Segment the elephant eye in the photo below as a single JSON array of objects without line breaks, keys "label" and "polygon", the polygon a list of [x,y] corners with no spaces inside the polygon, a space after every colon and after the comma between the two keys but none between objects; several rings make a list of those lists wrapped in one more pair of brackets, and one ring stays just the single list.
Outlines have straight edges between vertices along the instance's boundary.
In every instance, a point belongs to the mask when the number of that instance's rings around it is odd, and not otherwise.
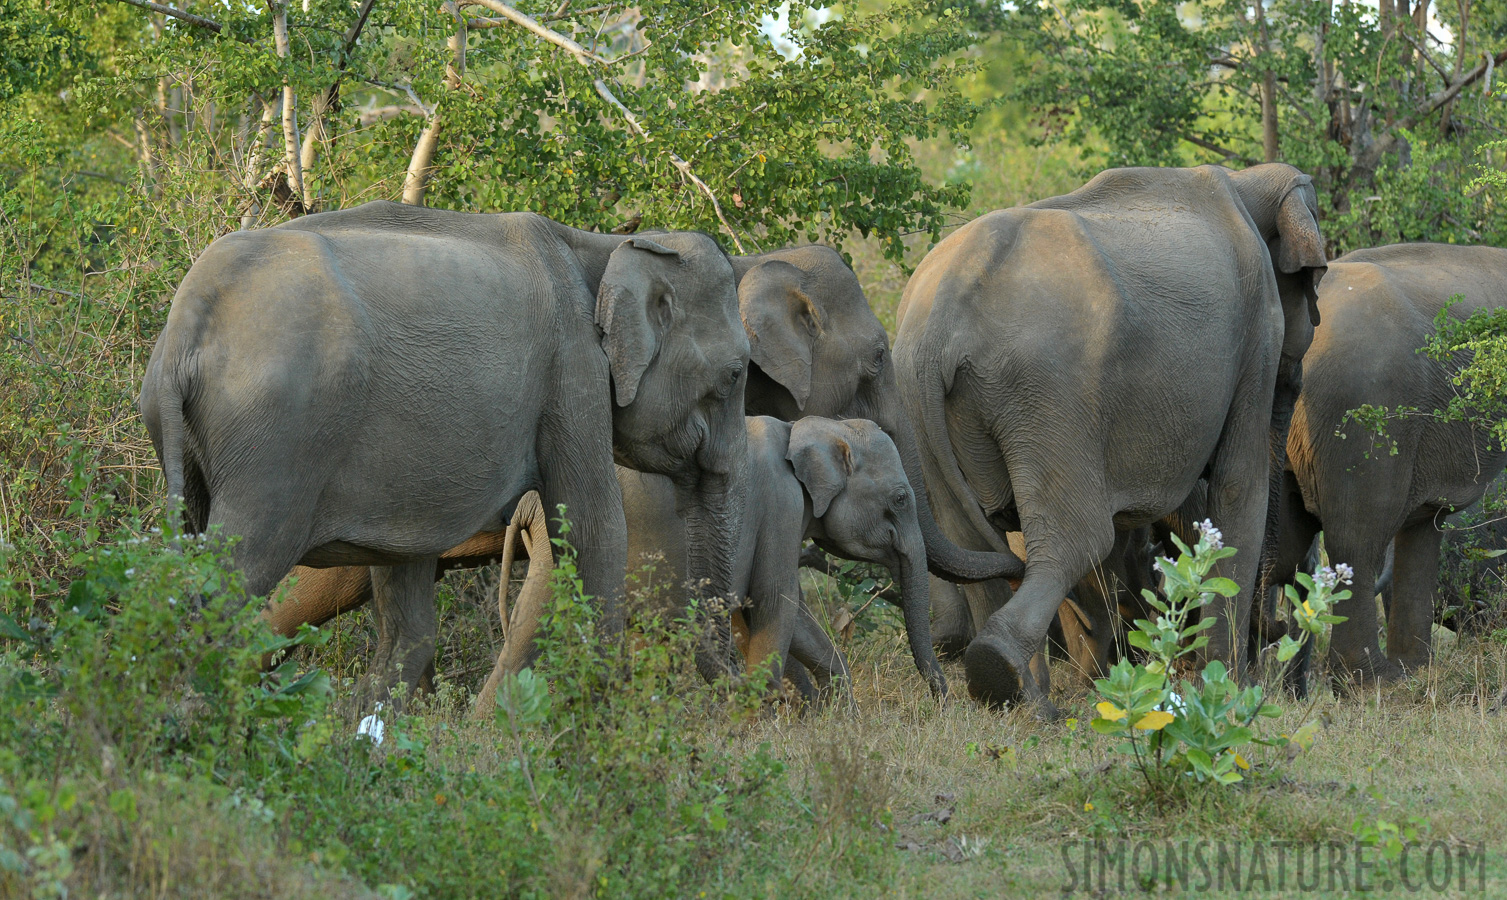
[{"label": "elephant eye", "polygon": [[876,348],[865,366],[870,376],[877,375],[883,366],[886,352],[885,347],[881,346]]},{"label": "elephant eye", "polygon": [[909,503],[910,499],[909,492],[902,488],[896,491],[892,497],[891,502],[891,507],[896,510],[904,510]]},{"label": "elephant eye", "polygon": [[725,399],[729,396],[736,385],[743,371],[743,364],[739,362],[725,367],[720,374],[715,390],[716,395],[721,399]]}]

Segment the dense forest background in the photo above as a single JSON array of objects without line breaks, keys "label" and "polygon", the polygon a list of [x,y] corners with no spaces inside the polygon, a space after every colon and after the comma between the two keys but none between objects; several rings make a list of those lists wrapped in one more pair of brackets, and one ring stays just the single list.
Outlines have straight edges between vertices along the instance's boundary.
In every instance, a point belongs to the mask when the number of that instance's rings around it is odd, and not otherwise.
[{"label": "dense forest background", "polygon": [[1473,184],[1483,169],[1499,169],[1507,110],[1496,90],[1498,65],[1507,59],[1507,5],[1501,0],[1365,4],[1312,0],[974,3],[955,0],[864,2],[814,9],[787,2],[644,3],[334,0],[243,5],[189,0],[178,14],[148,2],[73,7],[44,0],[0,0],[0,289],[5,301],[0,321],[0,537],[30,553],[69,508],[58,466],[77,448],[122,476],[131,506],[151,503],[157,481],[133,402],[139,375],[176,284],[205,245],[226,232],[379,197],[475,211],[534,210],[579,227],[626,232],[641,227],[704,228],[739,253],[822,239],[848,252],[887,323],[906,271],[945,230],[985,211],[1065,192],[1106,166],[1287,161],[1315,175],[1331,252],[1406,240],[1502,243],[1507,221],[1492,193]]},{"label": "dense forest background", "polygon": [[[1463,758],[1484,774],[1504,744],[1479,715],[1507,675],[1507,658],[1495,644],[1421,688],[1413,710],[1385,716],[1336,703],[1325,711],[1347,734],[1311,763],[1313,790],[1271,776],[1262,791],[1163,817],[1115,779],[1080,732],[1039,739],[1037,722],[1003,720],[966,703],[924,708],[901,666],[899,629],[863,619],[873,643],[850,645],[871,717],[797,731],[787,718],[751,725],[693,688],[672,655],[633,658],[637,692],[606,703],[583,687],[607,662],[561,651],[552,693],[522,696],[482,732],[457,725],[467,679],[486,671],[497,628],[476,575],[447,582],[441,600],[478,611],[446,623],[444,688],[377,752],[351,739],[323,673],[293,664],[263,675],[253,663],[270,648],[251,615],[178,619],[176,597],[235,593],[218,548],[161,544],[162,478],[135,405],[142,373],[176,287],[203,248],[223,234],[378,198],[479,212],[533,210],[578,227],[623,233],[653,227],[705,229],[738,254],[821,240],[847,253],[887,327],[911,266],[950,229],[983,212],[1067,192],[1107,166],[1290,163],[1314,175],[1330,254],[1399,241],[1507,244],[1500,186],[1507,168],[1507,0],[1017,0],[866,0],[812,8],[790,0],[259,0],[103,1],[0,0],[0,613],[0,896],[503,896],[658,896],[843,895],[854,892],[975,895],[1002,882],[952,865],[980,858],[1038,892],[1060,887],[1055,846],[1020,837],[1244,834],[1305,841],[1431,827],[1386,796],[1440,796],[1435,833],[1497,834],[1503,789],[1438,761]],[[365,659],[358,626],[305,654],[339,682]],[[1332,794],[1374,755],[1355,818]],[[1424,761],[1378,776],[1406,738]],[[980,770],[999,777],[957,799]]]}]

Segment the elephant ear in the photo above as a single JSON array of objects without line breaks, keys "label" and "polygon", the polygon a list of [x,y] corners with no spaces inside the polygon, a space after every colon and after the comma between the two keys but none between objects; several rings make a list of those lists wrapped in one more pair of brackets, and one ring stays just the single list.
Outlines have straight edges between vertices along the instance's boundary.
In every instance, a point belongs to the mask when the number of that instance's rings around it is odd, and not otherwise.
[{"label": "elephant ear", "polygon": [[1277,217],[1278,236],[1275,261],[1279,271],[1286,274],[1296,273],[1303,269],[1324,270],[1327,265],[1324,249],[1324,242],[1315,219],[1306,200],[1307,193],[1312,190],[1310,177],[1305,175],[1295,181],[1283,199]]},{"label": "elephant ear", "polygon": [[822,331],[821,317],[812,299],[795,286],[777,286],[761,290],[756,287],[746,292],[748,296],[742,310],[745,325],[750,337],[750,360],[791,394],[799,410],[803,410],[812,390],[813,344]]},{"label": "elephant ear", "polygon": [[[610,283],[604,276],[597,298],[596,321],[603,331],[603,348],[607,355],[618,406],[627,406],[634,401],[643,374],[658,352],[661,340],[675,318],[675,301],[672,291],[651,292],[645,297],[623,285]],[[635,250],[680,259],[679,252],[645,237],[635,237],[621,243],[612,256]],[[609,261],[608,273],[614,268]]]},{"label": "elephant ear", "polygon": [[792,425],[787,460],[792,463],[796,475],[812,499],[813,513],[818,518],[825,514],[832,500],[845,489],[854,467],[851,446],[837,432],[832,421],[813,418],[800,419]]}]

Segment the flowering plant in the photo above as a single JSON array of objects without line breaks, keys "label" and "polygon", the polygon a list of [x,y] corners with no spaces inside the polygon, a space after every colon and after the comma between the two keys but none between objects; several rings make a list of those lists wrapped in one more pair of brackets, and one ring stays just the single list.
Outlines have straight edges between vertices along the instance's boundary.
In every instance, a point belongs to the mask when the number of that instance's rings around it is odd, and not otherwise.
[{"label": "flowering plant", "polygon": [[[1192,615],[1212,603],[1216,596],[1235,597],[1239,586],[1227,577],[1209,577],[1216,564],[1238,552],[1223,544],[1222,533],[1207,519],[1196,526],[1200,536],[1192,549],[1173,535],[1179,558],[1157,560],[1166,599],[1143,590],[1144,601],[1157,613],[1155,619],[1137,619],[1126,641],[1146,654],[1142,663],[1122,659],[1094,686],[1101,699],[1090,727],[1103,734],[1123,737],[1120,749],[1133,757],[1159,805],[1168,794],[1191,782],[1230,784],[1241,781],[1252,765],[1240,750],[1250,743],[1285,744],[1289,739],[1261,740],[1254,726],[1258,718],[1279,716],[1280,707],[1265,702],[1261,685],[1240,688],[1219,659],[1205,663],[1196,683],[1186,679],[1173,683],[1181,660],[1207,645],[1214,617]],[[1333,589],[1349,577],[1348,566],[1297,577],[1309,597],[1300,601],[1296,588],[1286,588],[1302,632],[1297,640],[1285,637],[1280,651],[1287,660],[1309,639],[1340,618],[1329,613],[1332,602],[1349,595]]]}]

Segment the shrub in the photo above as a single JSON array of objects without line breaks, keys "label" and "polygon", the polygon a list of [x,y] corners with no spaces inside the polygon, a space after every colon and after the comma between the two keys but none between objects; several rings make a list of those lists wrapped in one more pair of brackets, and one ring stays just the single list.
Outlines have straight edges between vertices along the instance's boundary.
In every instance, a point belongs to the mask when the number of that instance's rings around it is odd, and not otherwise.
[{"label": "shrub", "polygon": [[[1132,756],[1159,808],[1171,796],[1184,796],[1189,783],[1236,784],[1252,766],[1241,752],[1249,743],[1284,743],[1289,739],[1261,740],[1256,727],[1257,718],[1279,716],[1281,708],[1264,702],[1262,686],[1238,687],[1220,660],[1209,661],[1199,673],[1198,684],[1185,678],[1175,685],[1174,676],[1187,665],[1184,660],[1207,645],[1212,617],[1191,621],[1192,614],[1210,604],[1215,596],[1234,597],[1239,587],[1227,578],[1208,576],[1217,562],[1238,552],[1224,545],[1219,530],[1208,519],[1197,526],[1201,536],[1191,550],[1174,535],[1179,559],[1159,558],[1157,565],[1164,579],[1165,601],[1149,590],[1142,591],[1146,602],[1159,613],[1155,620],[1137,619],[1127,641],[1146,655],[1142,663],[1121,659],[1106,678],[1094,682],[1100,701],[1091,727],[1103,734],[1122,737],[1120,750]],[[1349,592],[1333,592],[1340,579],[1348,580],[1348,572],[1341,566],[1341,575],[1325,568],[1317,576],[1297,575],[1308,596],[1303,600],[1291,585],[1284,589],[1302,638],[1283,637],[1277,655],[1289,661],[1307,640],[1341,618],[1328,613],[1332,602],[1349,597]]]}]

